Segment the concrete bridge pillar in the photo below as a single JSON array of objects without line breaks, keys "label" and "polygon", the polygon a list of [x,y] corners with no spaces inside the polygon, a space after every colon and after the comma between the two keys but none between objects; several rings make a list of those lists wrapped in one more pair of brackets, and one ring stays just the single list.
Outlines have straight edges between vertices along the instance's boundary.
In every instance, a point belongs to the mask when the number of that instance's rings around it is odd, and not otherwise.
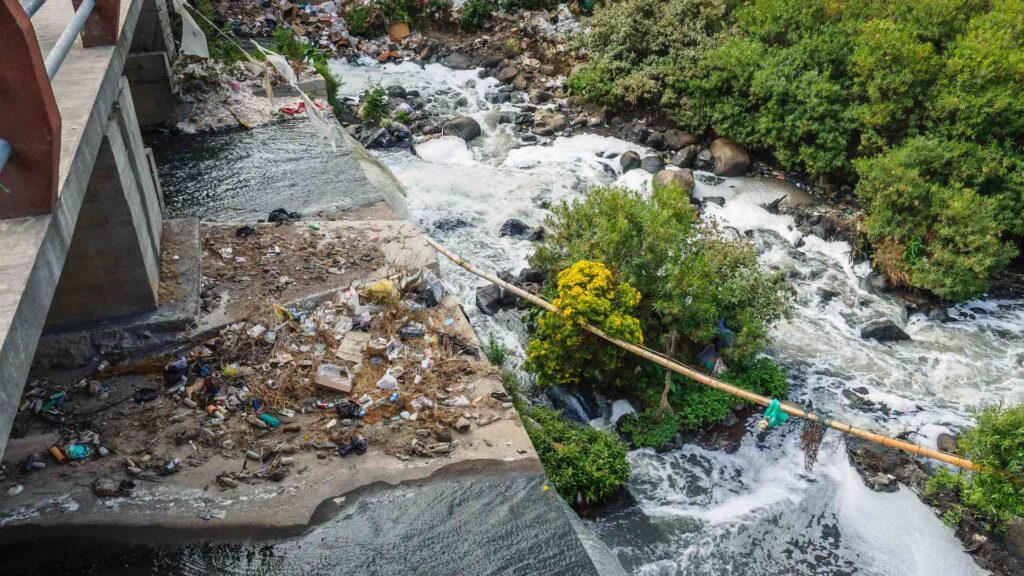
[{"label": "concrete bridge pillar", "polygon": [[143,0],[141,10],[124,70],[129,82],[140,126],[144,128],[162,126],[173,122],[175,117],[175,104],[171,68],[176,53],[165,0]]},{"label": "concrete bridge pillar", "polygon": [[156,309],[158,301],[162,212],[158,181],[142,141],[127,80],[122,76],[117,97],[114,103],[88,184],[67,255],[46,321],[46,331],[90,322],[134,315]]}]

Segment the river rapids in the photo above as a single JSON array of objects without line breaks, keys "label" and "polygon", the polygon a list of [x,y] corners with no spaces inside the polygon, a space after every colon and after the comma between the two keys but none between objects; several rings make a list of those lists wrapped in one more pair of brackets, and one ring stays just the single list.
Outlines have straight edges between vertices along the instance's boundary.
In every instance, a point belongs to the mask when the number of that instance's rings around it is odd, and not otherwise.
[{"label": "river rapids", "polygon": [[[663,455],[640,449],[629,454],[633,474],[628,488],[637,503],[603,512],[591,525],[630,573],[646,575],[761,574],[919,575],[924,576],[983,574],[933,512],[905,487],[892,494],[868,490],[847,459],[841,436],[828,431],[813,472],[804,470],[798,425],[787,425],[758,441],[753,417],[738,452],[731,454],[689,446]],[[796,308],[792,319],[776,326],[769,354],[789,370],[794,398],[852,423],[893,435],[910,431],[910,439],[933,447],[939,433],[958,431],[970,423],[970,409],[983,404],[1024,401],[1024,301],[974,300],[947,310],[953,321],[942,323],[906,313],[903,301],[868,288],[869,264],[852,260],[850,244],[806,236],[802,247],[792,217],[769,213],[763,206],[786,192],[794,202],[807,200],[795,188],[777,180],[749,178],[718,179],[699,174],[695,195],[724,197],[724,207],[709,203],[705,215],[753,237],[765,266],[786,270],[796,292]],[[410,217],[430,235],[485,269],[519,271],[533,250],[526,240],[498,236],[503,221],[514,217],[536,226],[543,221],[549,204],[583,196],[592,186],[612,184],[645,191],[651,175],[639,169],[622,174],[615,154],[644,148],[619,139],[589,134],[555,138],[539,144],[521,142],[510,126],[495,123],[496,111],[517,111],[514,104],[489,105],[484,94],[497,88],[495,79],[478,79],[476,70],[458,71],[435,65],[352,63],[337,60],[332,67],[342,80],[341,96],[356,97],[372,83],[418,90],[431,107],[474,117],[483,127],[483,136],[468,144],[450,135],[417,144],[418,157],[404,151],[375,152],[408,190]],[[511,311],[485,317],[474,308],[474,292],[482,280],[444,261],[446,279],[482,335],[492,334],[521,355],[525,337],[519,315]],[[905,326],[911,341],[886,344],[860,339],[858,326],[875,318],[890,318]],[[866,388],[865,397],[889,410],[858,411],[841,391]],[[443,226],[459,219],[461,227]]]}]

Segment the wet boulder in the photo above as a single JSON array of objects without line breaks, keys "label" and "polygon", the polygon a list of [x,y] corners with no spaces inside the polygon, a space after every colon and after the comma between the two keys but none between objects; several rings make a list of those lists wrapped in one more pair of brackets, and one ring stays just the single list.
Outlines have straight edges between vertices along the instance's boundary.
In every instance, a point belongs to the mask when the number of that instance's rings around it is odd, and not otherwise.
[{"label": "wet boulder", "polygon": [[695,145],[691,145],[683,148],[674,154],[670,160],[670,164],[680,168],[688,168],[692,167],[697,155],[697,149]]},{"label": "wet boulder", "polygon": [[496,314],[500,310],[512,308],[516,305],[517,299],[515,295],[495,284],[489,284],[476,289],[475,302],[478,309],[483,313],[487,315],[491,315]]},{"label": "wet boulder", "polygon": [[652,149],[660,151],[666,149],[664,132],[653,131],[647,138],[645,144]]},{"label": "wet boulder", "polygon": [[553,93],[540,89],[534,89],[529,92],[529,102],[532,104],[540,104],[545,103],[551,101],[554,97]]},{"label": "wet boulder", "polygon": [[463,116],[450,120],[444,124],[443,134],[452,134],[457,136],[468,142],[480,136],[482,132],[480,125],[475,119],[467,116]]},{"label": "wet boulder", "polygon": [[517,76],[519,72],[515,66],[505,66],[507,67],[500,69],[497,75],[498,82],[506,83],[510,82]]},{"label": "wet boulder", "polygon": [[641,160],[640,167],[652,174],[656,174],[665,168],[665,164],[660,156],[653,155],[645,157]]},{"label": "wet boulder", "polygon": [[509,219],[500,227],[499,236],[521,237],[533,241],[541,240],[543,236],[543,232],[541,228],[537,228],[531,227],[522,221],[517,219]]},{"label": "wet boulder", "polygon": [[470,58],[466,55],[461,53],[455,52],[445,57],[441,63],[446,67],[458,70],[467,70],[474,67]]},{"label": "wet boulder", "polygon": [[518,274],[518,280],[522,283],[542,284],[545,280],[546,277],[543,271],[533,268],[523,268]]},{"label": "wet boulder", "polygon": [[719,176],[740,176],[746,172],[750,164],[750,157],[748,152],[739,144],[727,138],[718,138],[711,143],[710,150],[714,164],[714,173]]},{"label": "wet boulder", "polygon": [[714,159],[709,149],[703,149],[699,150],[694,161],[693,168],[697,170],[708,171],[713,169],[714,165]]},{"label": "wet boulder", "polygon": [[664,132],[664,143],[666,148],[672,150],[679,150],[686,147],[697,144],[698,139],[696,135],[676,129],[670,129]]},{"label": "wet boulder", "polygon": [[393,86],[389,86],[386,90],[389,97],[403,99],[407,97],[408,93],[405,88],[399,85],[395,85]]},{"label": "wet boulder", "polygon": [[946,433],[942,433],[938,435],[936,442],[938,450],[952,454],[960,454],[957,438],[951,434]]},{"label": "wet boulder", "polygon": [[636,168],[640,167],[641,159],[638,153],[631,151],[626,151],[620,158],[620,164],[623,173],[627,172]]},{"label": "wet boulder", "polygon": [[547,136],[552,135],[564,129],[568,126],[568,121],[565,116],[557,112],[550,110],[538,110],[534,115],[534,132],[542,136]]},{"label": "wet boulder", "polygon": [[695,185],[692,171],[688,169],[676,170],[670,170],[666,169],[658,172],[653,179],[655,186],[660,187],[668,187],[673,186],[681,188],[688,193],[692,193]]},{"label": "wet boulder", "polygon": [[888,342],[910,340],[910,337],[903,329],[890,319],[877,319],[868,322],[861,326],[860,333],[862,339],[873,339],[882,342]]}]

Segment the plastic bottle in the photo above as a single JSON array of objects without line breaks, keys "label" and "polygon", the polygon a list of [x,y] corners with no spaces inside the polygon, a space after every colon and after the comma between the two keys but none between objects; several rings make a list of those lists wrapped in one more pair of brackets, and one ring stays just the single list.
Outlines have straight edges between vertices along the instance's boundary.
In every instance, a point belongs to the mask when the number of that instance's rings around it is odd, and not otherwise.
[{"label": "plastic bottle", "polygon": [[259,419],[264,422],[272,428],[277,428],[280,424],[280,420],[273,416],[267,413],[263,413],[259,415]]}]

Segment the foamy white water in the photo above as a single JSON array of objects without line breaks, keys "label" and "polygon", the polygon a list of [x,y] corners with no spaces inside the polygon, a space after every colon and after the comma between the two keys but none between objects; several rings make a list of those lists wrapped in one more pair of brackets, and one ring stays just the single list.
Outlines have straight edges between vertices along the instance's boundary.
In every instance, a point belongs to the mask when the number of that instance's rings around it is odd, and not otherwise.
[{"label": "foamy white water", "polygon": [[[948,529],[908,490],[883,495],[867,490],[848,462],[841,438],[829,431],[814,472],[805,472],[795,424],[757,439],[751,421],[739,452],[731,455],[688,446],[671,454],[632,452],[633,477],[630,487],[638,505],[602,516],[594,528],[635,574],[769,574],[959,575],[982,574]],[[917,314],[908,318],[902,301],[867,289],[868,264],[851,262],[849,244],[807,236],[799,249],[794,244],[801,236],[790,216],[769,214],[762,206],[793,188],[770,179],[738,178],[698,183],[695,195],[724,197],[724,207],[709,203],[705,215],[752,237],[766,266],[787,271],[796,292],[795,316],[775,329],[770,354],[790,370],[794,397],[853,423],[892,434],[910,431],[914,440],[933,446],[939,434],[968,426],[970,409],[981,404],[1024,401],[1024,301],[968,301],[948,311],[956,321],[944,325]],[[344,94],[356,96],[372,82],[418,90],[432,108],[470,115],[480,121],[485,135],[468,144],[452,136],[417,143],[418,158],[406,152],[377,153],[409,191],[411,217],[432,236],[489,270],[521,269],[534,249],[529,242],[497,235],[502,222],[513,217],[538,226],[549,212],[542,206],[583,196],[591,186],[614,184],[638,190],[649,190],[650,174],[638,169],[621,175],[618,159],[605,156],[644,148],[615,138],[590,135],[556,138],[541,145],[521,145],[509,126],[495,124],[495,111],[515,109],[514,105],[489,106],[485,95],[496,86],[493,79],[478,80],[475,71],[455,71],[436,65],[353,65],[335,62]],[[507,311],[490,318],[475,311],[474,292],[481,280],[443,261],[447,280],[480,332],[494,334],[518,351],[525,337],[518,315]],[[881,316],[905,325],[912,341],[884,345],[859,338],[859,325]],[[843,389],[866,387],[866,397],[887,407],[886,411],[860,412],[842,394]],[[441,229],[436,224],[459,218],[468,225]]]}]

